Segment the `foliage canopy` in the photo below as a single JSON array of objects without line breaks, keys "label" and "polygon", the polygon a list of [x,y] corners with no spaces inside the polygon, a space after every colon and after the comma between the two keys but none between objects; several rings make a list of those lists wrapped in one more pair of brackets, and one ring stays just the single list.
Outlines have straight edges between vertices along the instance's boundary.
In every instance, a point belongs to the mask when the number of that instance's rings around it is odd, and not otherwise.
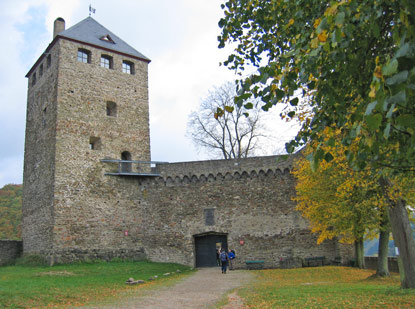
[{"label": "foliage canopy", "polygon": [[15,185],[9,184],[0,189],[0,239],[21,240],[21,231],[22,209],[22,185]]},{"label": "foliage canopy", "polygon": [[[402,171],[415,170],[415,18],[413,0],[347,0],[335,1],[299,0],[290,1],[280,0],[229,0],[223,6],[225,17],[218,22],[223,32],[218,38],[220,47],[236,42],[236,48],[223,64],[240,73],[250,65],[257,67],[257,72],[240,80],[239,100],[260,96],[265,110],[280,102],[287,104],[287,116],[296,117],[299,100],[296,95],[310,95],[312,114],[304,119],[302,128],[296,139],[285,146],[289,152],[310,140],[324,142],[319,134],[327,127],[340,128],[344,131],[343,144],[347,146],[359,137],[359,144],[355,152],[347,151],[347,159],[357,167],[364,168],[367,163],[377,167],[387,167],[384,171]],[[316,142],[313,158],[317,163],[323,159],[331,159],[330,153],[322,150]]]}]

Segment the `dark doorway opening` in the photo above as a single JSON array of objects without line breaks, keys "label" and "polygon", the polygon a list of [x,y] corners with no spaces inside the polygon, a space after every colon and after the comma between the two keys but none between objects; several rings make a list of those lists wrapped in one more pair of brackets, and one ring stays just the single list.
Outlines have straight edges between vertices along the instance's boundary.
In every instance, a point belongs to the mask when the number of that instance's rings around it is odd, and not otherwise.
[{"label": "dark doorway opening", "polygon": [[[132,166],[131,162],[122,162],[121,165],[121,172],[129,173],[132,172]],[[132,160],[132,156],[131,155],[128,151],[123,151],[121,155],[121,160],[125,160],[130,161]]]},{"label": "dark doorway opening", "polygon": [[218,266],[217,261],[217,257],[216,255],[217,249],[223,248],[228,251],[227,236],[228,235],[224,234],[208,233],[210,234],[206,234],[198,235],[194,236],[195,240],[196,262],[196,267],[213,267]]}]

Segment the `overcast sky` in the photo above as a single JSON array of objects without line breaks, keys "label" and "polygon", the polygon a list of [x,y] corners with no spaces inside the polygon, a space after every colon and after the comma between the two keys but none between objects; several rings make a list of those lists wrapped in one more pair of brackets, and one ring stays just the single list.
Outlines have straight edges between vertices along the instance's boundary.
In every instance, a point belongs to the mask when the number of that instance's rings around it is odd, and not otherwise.
[{"label": "overcast sky", "polygon": [[[223,14],[220,5],[223,0],[70,0],[0,0],[0,35],[2,39],[0,61],[0,188],[7,183],[22,183],[27,87],[26,74],[31,67],[52,40],[53,22],[58,16],[65,19],[67,29],[88,16],[90,2],[97,11],[92,17],[144,55],[152,60],[149,66],[150,123],[152,160],[169,162],[192,161],[210,158],[206,154],[197,151],[186,135],[186,129],[189,113],[197,108],[201,100],[213,86],[218,86],[227,81],[235,79],[235,73],[218,64],[227,59],[227,51],[217,49],[217,36],[221,33],[217,23]],[[268,116],[273,139],[263,154],[271,155],[281,150],[284,143],[295,133],[291,124],[286,125],[276,116]]]}]

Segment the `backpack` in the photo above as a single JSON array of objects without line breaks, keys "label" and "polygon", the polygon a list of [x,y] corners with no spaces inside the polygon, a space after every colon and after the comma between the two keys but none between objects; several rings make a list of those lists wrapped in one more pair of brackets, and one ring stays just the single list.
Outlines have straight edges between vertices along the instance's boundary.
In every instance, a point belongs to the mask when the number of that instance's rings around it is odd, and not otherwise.
[{"label": "backpack", "polygon": [[227,257],[226,252],[221,252],[220,257],[221,261],[223,261],[223,262],[227,260]]}]

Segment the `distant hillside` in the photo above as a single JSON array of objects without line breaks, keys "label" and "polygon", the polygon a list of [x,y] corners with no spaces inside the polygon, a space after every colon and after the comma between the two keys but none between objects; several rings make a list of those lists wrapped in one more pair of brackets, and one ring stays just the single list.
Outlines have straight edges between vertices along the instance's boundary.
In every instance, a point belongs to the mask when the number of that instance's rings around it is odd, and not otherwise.
[{"label": "distant hillside", "polygon": [[0,239],[21,240],[21,232],[22,210],[22,185],[17,185],[9,184],[0,189]]}]

